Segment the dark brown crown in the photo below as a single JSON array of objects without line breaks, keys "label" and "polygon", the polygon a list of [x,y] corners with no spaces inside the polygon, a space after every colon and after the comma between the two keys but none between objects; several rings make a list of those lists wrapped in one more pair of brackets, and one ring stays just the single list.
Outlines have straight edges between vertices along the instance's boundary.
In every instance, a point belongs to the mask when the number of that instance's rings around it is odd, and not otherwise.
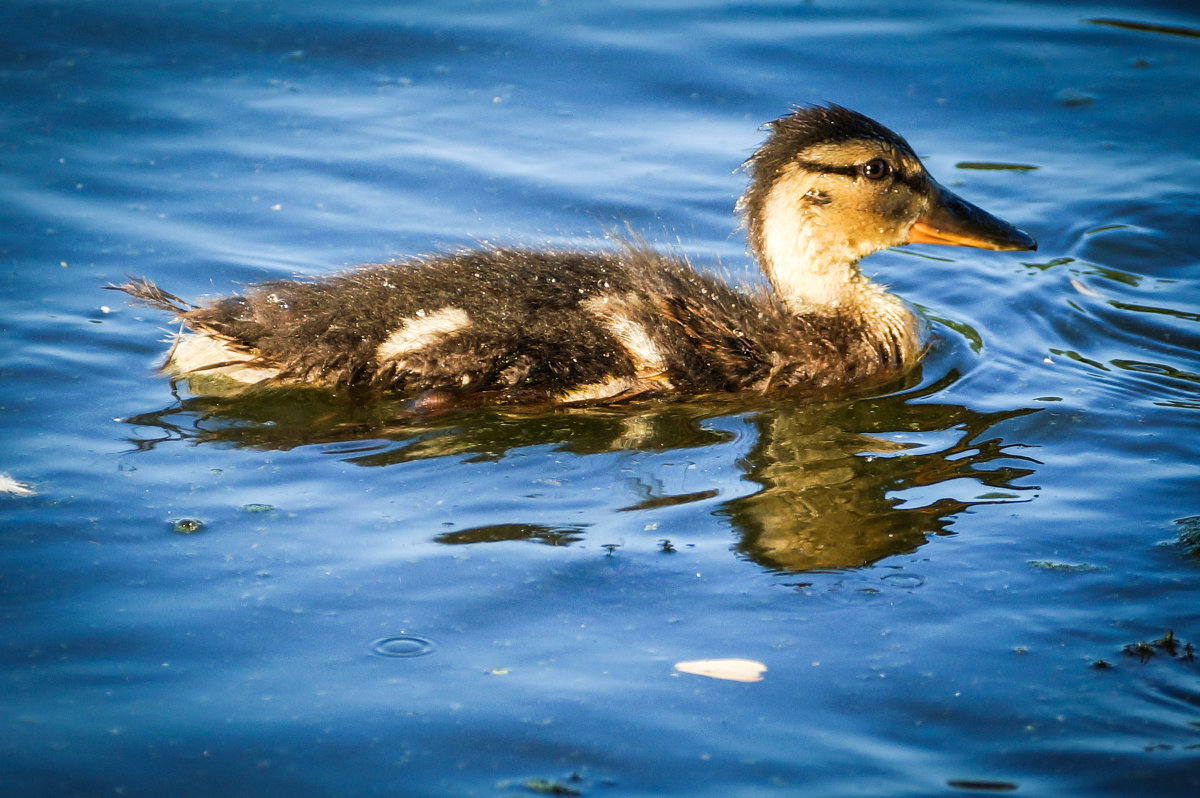
[{"label": "dark brown crown", "polygon": [[764,126],[769,135],[754,155],[742,165],[750,176],[750,183],[737,205],[756,250],[762,209],[771,188],[782,171],[810,148],[818,144],[835,144],[858,140],[883,142],[904,153],[916,158],[907,142],[895,132],[864,115],[837,105],[830,104],[798,107],[788,114]]}]

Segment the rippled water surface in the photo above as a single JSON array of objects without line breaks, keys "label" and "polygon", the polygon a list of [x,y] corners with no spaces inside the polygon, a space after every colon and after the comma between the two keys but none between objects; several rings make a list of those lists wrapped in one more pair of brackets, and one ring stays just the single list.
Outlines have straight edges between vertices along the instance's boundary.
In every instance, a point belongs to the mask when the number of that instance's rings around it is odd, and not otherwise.
[{"label": "rippled water surface", "polygon": [[[1200,786],[1200,324],[1200,15],[1190,3],[809,2],[170,2],[9,0],[0,7],[0,431],[0,755],[4,795],[924,796],[961,794],[1195,796]],[[926,311],[936,338],[923,368],[902,385],[840,400],[732,398],[541,413],[480,410],[419,419],[396,396],[373,400],[297,392],[241,397],[195,397],[156,374],[169,322],[101,288],[132,272],[190,298],[228,293],[243,284],[479,242],[603,246],[606,233],[630,229],[740,283],[757,280],[731,211],[762,124],[799,102],[853,106],[903,133],[943,183],[1038,237],[1036,254],[916,247],[876,254],[863,266]],[[727,658],[762,662],[761,680],[741,683],[675,671],[675,662]]]}]

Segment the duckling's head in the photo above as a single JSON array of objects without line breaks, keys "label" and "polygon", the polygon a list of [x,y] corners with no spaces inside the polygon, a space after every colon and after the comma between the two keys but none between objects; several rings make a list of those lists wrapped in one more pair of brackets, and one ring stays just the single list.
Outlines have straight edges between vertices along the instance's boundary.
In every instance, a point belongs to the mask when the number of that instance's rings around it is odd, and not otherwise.
[{"label": "duckling's head", "polygon": [[863,257],[881,249],[905,243],[951,244],[997,250],[1035,250],[1036,242],[1025,233],[960,198],[934,181],[906,141],[891,130],[856,112],[832,105],[803,107],[767,126],[770,136],[746,164],[752,181],[738,204],[748,228],[750,245],[780,297],[793,312],[844,312],[848,306],[877,298],[881,290],[862,277],[855,264]]}]

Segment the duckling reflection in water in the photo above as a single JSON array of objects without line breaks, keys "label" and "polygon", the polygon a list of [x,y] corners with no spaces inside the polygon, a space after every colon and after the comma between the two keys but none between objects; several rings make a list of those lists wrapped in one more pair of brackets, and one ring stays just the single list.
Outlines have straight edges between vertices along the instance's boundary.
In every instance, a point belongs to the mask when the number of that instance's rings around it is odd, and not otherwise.
[{"label": "duckling reflection in water", "polygon": [[177,336],[166,369],[186,378],[214,374],[245,384],[297,384],[333,388],[363,385],[417,394],[425,407],[484,402],[572,404],[614,402],[666,393],[839,389],[881,382],[915,365],[922,351],[921,323],[906,303],[860,273],[858,260],[880,249],[906,243],[948,244],[996,250],[1035,250],[1032,237],[940,187],[901,137],[861,114],[836,106],[802,107],[768,125],[769,137],[746,164],[751,180],[738,206],[748,231],[749,247],[769,280],[771,290],[745,291],[693,270],[684,260],[634,245],[613,253],[488,248],[363,267],[323,279],[268,282],[203,306],[192,305],[142,279],[115,287],[150,305],[172,312],[191,331]]}]

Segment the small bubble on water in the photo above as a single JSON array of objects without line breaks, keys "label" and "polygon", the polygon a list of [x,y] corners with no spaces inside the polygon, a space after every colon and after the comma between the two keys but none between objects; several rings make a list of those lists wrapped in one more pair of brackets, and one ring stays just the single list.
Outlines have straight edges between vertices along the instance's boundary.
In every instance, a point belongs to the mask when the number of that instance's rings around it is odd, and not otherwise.
[{"label": "small bubble on water", "polygon": [[883,577],[881,582],[890,588],[913,589],[923,586],[925,582],[924,578],[915,574],[902,574],[891,574]]},{"label": "small bubble on water", "polygon": [[408,658],[424,656],[433,652],[437,645],[432,640],[416,635],[400,635],[382,638],[373,642],[370,649],[377,655],[394,658]]}]

